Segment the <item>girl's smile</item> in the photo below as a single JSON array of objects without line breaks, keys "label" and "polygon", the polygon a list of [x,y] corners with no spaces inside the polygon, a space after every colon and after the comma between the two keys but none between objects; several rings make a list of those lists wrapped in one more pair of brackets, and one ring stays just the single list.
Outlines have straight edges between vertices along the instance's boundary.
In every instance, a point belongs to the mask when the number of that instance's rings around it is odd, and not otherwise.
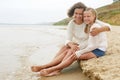
[{"label": "girl's smile", "polygon": [[95,16],[91,11],[85,11],[84,14],[84,22],[89,25],[92,25],[94,22],[96,17]]}]

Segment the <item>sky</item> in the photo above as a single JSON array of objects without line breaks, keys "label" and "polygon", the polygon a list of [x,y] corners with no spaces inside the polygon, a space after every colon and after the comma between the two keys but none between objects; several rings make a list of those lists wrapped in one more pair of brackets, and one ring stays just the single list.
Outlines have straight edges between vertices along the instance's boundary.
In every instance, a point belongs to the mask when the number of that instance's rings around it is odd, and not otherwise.
[{"label": "sky", "polygon": [[61,20],[67,17],[67,12],[70,7],[75,3],[77,2],[81,2],[85,4],[85,5],[89,7],[96,8],[104,6],[112,3],[114,1],[112,0],[0,0],[0,23],[18,24],[37,24],[49,22],[56,22]]}]

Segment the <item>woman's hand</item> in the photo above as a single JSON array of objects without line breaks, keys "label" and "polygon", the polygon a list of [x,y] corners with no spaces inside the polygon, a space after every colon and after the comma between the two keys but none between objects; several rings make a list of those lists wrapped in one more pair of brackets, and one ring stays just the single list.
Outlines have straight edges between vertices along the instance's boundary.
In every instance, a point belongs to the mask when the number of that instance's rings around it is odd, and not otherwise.
[{"label": "woman's hand", "polygon": [[100,29],[101,28],[93,28],[91,32],[89,33],[93,36],[95,36],[101,32]]},{"label": "woman's hand", "polygon": [[69,42],[68,45],[73,51],[76,51],[80,49],[78,45],[80,44],[78,44],[73,42]]},{"label": "woman's hand", "polygon": [[75,51],[79,50],[79,49],[78,45],[72,45],[71,48],[74,52]]}]

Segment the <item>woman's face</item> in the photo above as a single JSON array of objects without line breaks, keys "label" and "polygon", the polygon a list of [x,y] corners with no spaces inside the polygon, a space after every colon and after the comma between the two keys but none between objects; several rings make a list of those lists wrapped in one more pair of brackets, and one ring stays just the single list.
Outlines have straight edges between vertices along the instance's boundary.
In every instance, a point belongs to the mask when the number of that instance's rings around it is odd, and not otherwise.
[{"label": "woman's face", "polygon": [[84,22],[87,24],[93,24],[95,19],[95,15],[90,11],[84,11],[84,12],[83,16],[84,15],[83,19],[84,17]]},{"label": "woman's face", "polygon": [[83,22],[83,9],[76,8],[74,11],[73,17],[76,22]]}]

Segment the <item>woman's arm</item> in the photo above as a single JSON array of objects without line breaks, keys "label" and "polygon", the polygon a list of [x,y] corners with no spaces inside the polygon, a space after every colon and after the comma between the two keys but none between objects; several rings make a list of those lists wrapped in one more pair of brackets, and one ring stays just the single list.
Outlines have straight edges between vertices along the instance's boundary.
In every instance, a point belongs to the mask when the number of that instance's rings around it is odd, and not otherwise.
[{"label": "woman's arm", "polygon": [[99,24],[101,27],[102,28],[93,28],[91,32],[91,35],[94,36],[95,36],[101,32],[110,31],[111,31],[111,27],[110,24],[102,22],[103,21],[98,20],[97,19],[95,23]]},{"label": "woman's arm", "polygon": [[68,24],[67,29],[67,33],[66,38],[65,45],[68,45],[69,42],[72,42],[73,34],[73,28],[72,21],[74,20],[71,20]]}]

